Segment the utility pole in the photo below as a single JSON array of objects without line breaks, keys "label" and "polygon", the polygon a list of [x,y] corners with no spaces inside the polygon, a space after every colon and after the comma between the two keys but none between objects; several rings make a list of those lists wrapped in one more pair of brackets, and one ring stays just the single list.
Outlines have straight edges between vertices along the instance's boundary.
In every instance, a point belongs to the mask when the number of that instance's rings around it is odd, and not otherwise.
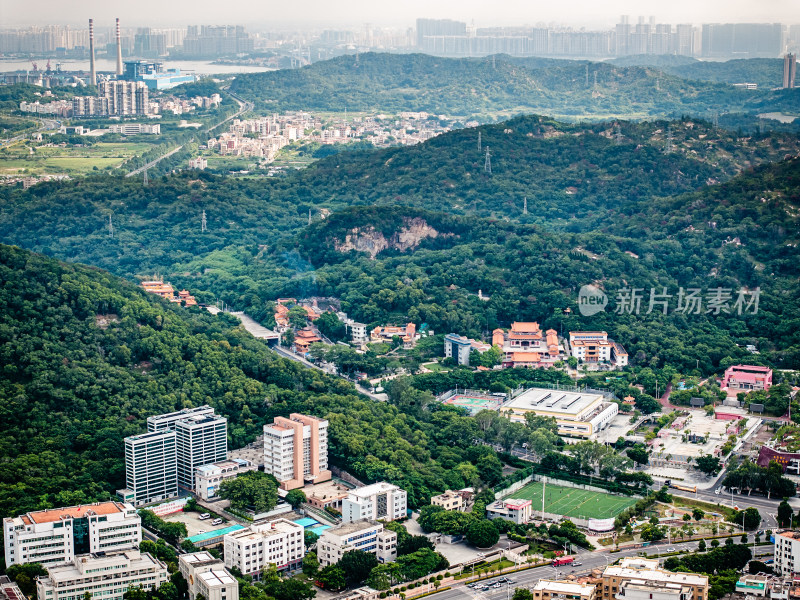
[{"label": "utility pole", "polygon": [[485,172],[490,175],[492,174],[491,159],[490,151],[488,147],[487,147],[486,151],[485,160]]},{"label": "utility pole", "polygon": [[112,221],[112,217],[109,213],[108,220],[108,232],[109,238],[113,239],[114,235],[114,229]]},{"label": "utility pole", "polygon": [[541,516],[542,520],[543,522],[545,518],[544,515],[545,509],[546,487],[546,476],[542,476],[543,487],[542,508]]},{"label": "utility pole", "polygon": [[204,210],[202,211],[201,224],[201,233],[203,233],[207,231],[207,222],[206,211]]}]

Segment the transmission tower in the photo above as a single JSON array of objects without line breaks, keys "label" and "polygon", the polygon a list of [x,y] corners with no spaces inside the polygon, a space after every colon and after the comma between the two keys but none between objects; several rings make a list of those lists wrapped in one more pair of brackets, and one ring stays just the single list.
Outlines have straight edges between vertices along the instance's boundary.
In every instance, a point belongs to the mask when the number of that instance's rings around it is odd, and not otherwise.
[{"label": "transmission tower", "polygon": [[660,78],[657,78],[656,83],[656,90],[659,91],[660,91]]},{"label": "transmission tower", "polygon": [[112,221],[112,217],[109,213],[108,220],[108,234],[110,238],[114,238],[114,229]]},{"label": "transmission tower", "polygon": [[488,147],[487,147],[486,151],[485,160],[485,172],[490,175],[492,174],[491,159],[490,151]]},{"label": "transmission tower", "polygon": [[479,153],[482,149],[481,134],[480,130],[478,133],[478,139],[477,144]]},{"label": "transmission tower", "polygon": [[523,215],[527,215],[528,214],[527,197],[524,197],[523,208]]},{"label": "transmission tower", "polygon": [[207,231],[207,222],[206,211],[204,210],[202,211],[201,224],[201,233],[203,233]]},{"label": "transmission tower", "polygon": [[495,69],[496,69],[496,58],[494,54],[492,57],[492,68]]},{"label": "transmission tower", "polygon": [[589,86],[589,73],[588,64],[586,64],[585,67],[585,87],[588,88]]},{"label": "transmission tower", "polygon": [[309,208],[308,215],[308,225],[311,225],[312,223],[312,215],[311,208]]},{"label": "transmission tower", "polygon": [[719,114],[718,112],[714,112],[712,118],[712,123],[715,130],[719,127]]},{"label": "transmission tower", "polygon": [[671,126],[669,126],[667,132],[667,137],[665,147],[665,153],[671,153],[673,150],[673,139],[671,130]]},{"label": "transmission tower", "polygon": [[621,126],[617,123],[616,125],[615,138],[615,144],[619,146],[622,142]]},{"label": "transmission tower", "polygon": [[597,71],[594,71],[593,76],[594,74],[594,86],[593,86],[596,91],[597,87]]},{"label": "transmission tower", "polygon": [[149,184],[148,173],[146,165],[144,168],[143,175],[143,185],[146,186]]}]

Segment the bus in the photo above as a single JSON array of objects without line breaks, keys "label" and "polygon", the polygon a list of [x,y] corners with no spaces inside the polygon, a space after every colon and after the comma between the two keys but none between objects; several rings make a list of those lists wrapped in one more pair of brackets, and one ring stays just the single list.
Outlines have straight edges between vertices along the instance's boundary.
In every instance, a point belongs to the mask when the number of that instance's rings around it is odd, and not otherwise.
[{"label": "bus", "polygon": [[697,492],[697,487],[693,486],[677,484],[670,482],[669,485],[670,488],[688,492],[695,493]]},{"label": "bus", "polygon": [[556,567],[559,566],[567,565],[571,564],[574,560],[574,557],[560,557],[562,558],[557,558],[553,561],[552,565]]}]

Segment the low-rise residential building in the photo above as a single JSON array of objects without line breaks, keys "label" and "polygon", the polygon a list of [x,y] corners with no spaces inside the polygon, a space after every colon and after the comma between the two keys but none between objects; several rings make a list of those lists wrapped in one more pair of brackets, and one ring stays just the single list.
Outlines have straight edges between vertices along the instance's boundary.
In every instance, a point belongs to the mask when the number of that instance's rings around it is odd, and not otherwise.
[{"label": "low-rise residential building", "polygon": [[597,589],[595,585],[570,581],[544,579],[540,579],[531,590],[534,600],[596,600]]},{"label": "low-rise residential building", "polygon": [[257,466],[246,460],[240,459],[230,459],[197,467],[195,471],[195,494],[205,501],[213,500],[217,498],[218,488],[223,480],[234,478],[240,474],[250,471],[257,470]]},{"label": "low-rise residential building", "polygon": [[752,596],[763,597],[767,596],[770,590],[769,582],[769,578],[765,575],[744,574],[736,583],[735,588],[736,592]]},{"label": "low-rise residential building", "polygon": [[784,531],[774,535],[775,542],[773,559],[774,559],[773,569],[776,574],[786,576],[791,576],[796,573],[800,573],[800,531]]},{"label": "low-rise residential building", "polygon": [[432,497],[431,498],[430,504],[443,507],[446,510],[450,510],[463,511],[465,507],[464,497],[457,491],[448,490],[443,493]]},{"label": "low-rise residential building", "polygon": [[735,365],[726,369],[721,387],[721,389],[736,392],[747,392],[759,390],[768,390],[772,385],[773,372],[770,368],[762,366],[744,365]]},{"label": "low-rise residential building", "polygon": [[127,136],[132,135],[161,135],[161,128],[160,124],[141,123],[131,122],[129,123],[122,123],[109,125],[110,132],[120,134]]},{"label": "low-rise residential building", "polygon": [[374,484],[355,489],[350,491],[347,498],[342,503],[342,518],[345,523],[357,521],[364,519],[390,521],[407,518],[407,495],[405,490],[386,482],[380,482]]},{"label": "low-rise residential building", "polygon": [[373,520],[365,519],[347,523],[335,528],[325,530],[321,535],[317,544],[317,555],[322,567],[337,563],[341,560],[344,553],[353,550],[359,550],[372,553],[381,563],[394,561],[397,556],[397,534],[393,531],[385,529],[383,525]]},{"label": "low-rise residential building", "polygon": [[502,518],[513,522],[517,524],[524,524],[531,520],[532,512],[532,501],[523,499],[512,499],[508,499],[495,501],[486,506],[487,516],[489,519]]},{"label": "low-rise residential building", "polygon": [[292,570],[300,566],[305,553],[304,534],[303,526],[286,519],[277,519],[266,523],[256,524],[224,536],[224,548],[225,566],[229,568],[236,567],[243,575],[250,575],[258,579],[263,569],[272,563],[279,571]]},{"label": "low-rise residential building", "polygon": [[222,560],[216,558],[208,552],[203,551],[179,556],[178,564],[180,573],[188,583],[190,600],[195,600],[199,593],[207,600],[239,600],[239,588],[237,580],[226,569]]},{"label": "low-rise residential building", "polygon": [[[679,600],[708,600],[709,583],[706,575],[691,573],[666,571],[660,568],[658,560],[630,557],[622,559],[620,565],[609,566],[604,570],[602,578],[602,600],[617,600],[620,592],[627,582],[633,582],[637,585],[660,584],[676,584],[689,588],[685,598]],[[639,590],[630,589],[631,594],[638,594]],[[636,600],[641,600],[637,596]]]},{"label": "low-rise residential building", "polygon": [[121,600],[130,587],[140,587],[146,590],[155,590],[162,584],[168,581],[168,572],[165,564],[147,553],[141,553],[137,550],[128,550],[123,552],[108,554],[93,554],[77,555],[69,563],[46,567],[48,575],[36,579],[38,600],[82,600],[87,593],[95,600]]},{"label": "low-rise residential building", "polygon": [[138,547],[141,541],[141,519],[133,505],[110,501],[77,506],[36,511],[3,520],[5,555],[5,566],[27,563],[40,563],[45,566],[72,561],[75,555],[114,551]]},{"label": "low-rise residential building", "polygon": [[628,355],[623,346],[610,339],[606,331],[578,331],[569,333],[569,341],[571,349],[571,355],[586,364],[609,363],[616,367],[623,367],[628,365]]}]

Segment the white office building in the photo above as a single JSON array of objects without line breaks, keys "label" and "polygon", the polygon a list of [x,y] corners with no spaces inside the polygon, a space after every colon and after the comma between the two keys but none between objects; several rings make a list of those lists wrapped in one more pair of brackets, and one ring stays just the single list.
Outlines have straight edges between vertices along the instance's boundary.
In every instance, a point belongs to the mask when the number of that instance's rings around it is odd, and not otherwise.
[{"label": "white office building", "polygon": [[216,415],[197,415],[175,422],[175,431],[177,438],[177,464],[178,486],[188,490],[194,490],[195,484],[195,470],[200,466],[225,460],[227,456],[227,419]]},{"label": "white office building", "polygon": [[104,502],[93,504],[31,512],[3,520],[5,555],[6,566],[25,563],[40,563],[45,566],[69,562],[78,554],[114,551],[138,547],[141,541],[141,519],[132,505],[118,502]]},{"label": "white office building", "polygon": [[277,519],[270,522],[255,524],[250,527],[224,535],[224,548],[225,566],[229,568],[237,567],[243,575],[250,575],[258,579],[263,569],[272,563],[279,570],[291,570],[300,567],[305,554],[304,533],[303,526],[285,519]]},{"label": "white office building", "polygon": [[366,520],[359,520],[326,530],[321,535],[317,544],[317,553],[321,568],[339,562],[344,553],[353,550],[360,550],[374,554],[380,563],[393,562],[397,556],[397,536],[396,532],[384,529],[382,524],[374,521]]},{"label": "white office building", "polygon": [[175,431],[163,430],[124,438],[126,469],[126,489],[117,492],[137,506],[177,497],[178,493],[177,474],[177,439]]},{"label": "white office building", "polygon": [[317,417],[293,413],[288,418],[276,417],[272,423],[264,426],[264,471],[276,477],[283,489],[289,490],[303,487],[305,484],[322,483],[331,479],[331,473],[328,469],[328,421]]},{"label": "white office building", "polygon": [[407,496],[406,491],[394,485],[384,482],[374,484],[355,489],[350,491],[347,498],[342,501],[342,517],[344,524],[364,519],[390,521],[407,518]]},{"label": "white office building", "polygon": [[129,550],[123,552],[99,555],[95,554],[78,555],[70,563],[47,567],[48,576],[37,578],[37,592],[38,600],[83,600],[86,594],[90,594],[93,600],[122,600],[129,587],[141,587],[146,590],[156,589],[168,580],[168,572],[165,564],[149,554],[141,553],[137,550]]},{"label": "white office building", "polygon": [[194,600],[199,593],[207,600],[239,600],[239,588],[237,580],[226,569],[222,560],[217,559],[208,552],[203,551],[179,556],[179,570],[189,586],[189,599]]},{"label": "white office building", "polygon": [[195,494],[204,501],[216,500],[218,497],[218,489],[223,480],[237,477],[240,474],[250,471],[257,470],[257,466],[247,460],[241,459],[231,459],[197,467],[195,471]]}]

